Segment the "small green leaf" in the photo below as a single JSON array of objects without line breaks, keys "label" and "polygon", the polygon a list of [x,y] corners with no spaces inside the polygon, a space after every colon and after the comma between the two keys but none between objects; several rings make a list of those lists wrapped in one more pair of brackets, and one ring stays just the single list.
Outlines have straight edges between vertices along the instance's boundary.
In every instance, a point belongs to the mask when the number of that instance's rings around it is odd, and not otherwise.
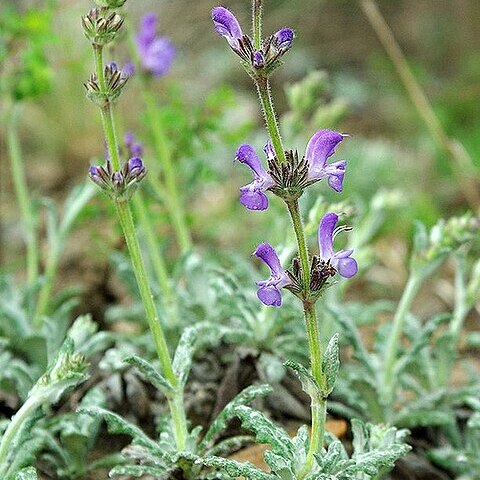
[{"label": "small green leaf", "polygon": [[243,462],[241,463],[233,460],[220,457],[204,457],[196,460],[196,464],[215,469],[223,473],[224,472],[233,478],[243,477],[247,480],[277,480],[275,476],[268,474],[257,468],[249,462]]},{"label": "small green leaf", "polygon": [[36,471],[34,467],[28,467],[23,469],[17,473],[14,480],[37,480],[37,475]]},{"label": "small green leaf", "polygon": [[161,458],[162,453],[155,441],[151,439],[137,426],[125,420],[118,415],[102,408],[96,407],[89,407],[87,408],[81,408],[77,409],[77,413],[89,415],[95,418],[102,418],[107,424],[109,432],[113,434],[120,434],[129,435],[132,439],[132,443],[140,445],[150,450],[157,451]]},{"label": "small green leaf", "polygon": [[302,389],[308,394],[312,401],[318,401],[322,399],[322,393],[320,388],[317,382],[311,373],[302,365],[292,360],[288,360],[283,364],[287,367],[291,368],[295,372],[299,379],[302,385]]},{"label": "small green leaf", "polygon": [[185,386],[191,367],[195,344],[197,337],[197,329],[193,327],[189,327],[184,330],[176,350],[173,362],[173,368],[178,380],[179,384],[182,388]]},{"label": "small green leaf", "polygon": [[158,372],[156,368],[147,361],[143,359],[136,355],[134,355],[124,359],[125,362],[133,366],[139,370],[154,387],[161,391],[166,395],[173,393],[173,388],[169,382]]},{"label": "small green leaf", "polygon": [[164,479],[166,474],[170,472],[161,467],[156,467],[141,465],[127,465],[125,466],[117,466],[112,469],[109,473],[109,477],[113,478],[117,476],[131,476],[139,478],[148,475],[152,476],[158,479]]},{"label": "small green leaf", "polygon": [[226,405],[210,426],[198,448],[200,452],[204,452],[211,447],[211,445],[220,432],[225,428],[228,422],[235,414],[235,409],[239,406],[251,403],[254,399],[267,395],[272,392],[272,388],[268,385],[253,385],[246,388],[241,392],[231,401]]},{"label": "small green leaf", "polygon": [[325,397],[329,395],[332,392],[337,379],[340,364],[339,355],[339,334],[337,333],[331,338],[325,351],[323,356],[322,363],[322,370],[325,377],[326,385],[326,390],[324,393]]},{"label": "small green leaf", "polygon": [[244,428],[255,433],[257,443],[261,443],[270,445],[274,453],[284,457],[290,461],[294,460],[295,452],[295,448],[291,439],[287,433],[282,428],[278,427],[261,413],[246,406],[239,406],[234,409],[235,415],[239,417]]}]

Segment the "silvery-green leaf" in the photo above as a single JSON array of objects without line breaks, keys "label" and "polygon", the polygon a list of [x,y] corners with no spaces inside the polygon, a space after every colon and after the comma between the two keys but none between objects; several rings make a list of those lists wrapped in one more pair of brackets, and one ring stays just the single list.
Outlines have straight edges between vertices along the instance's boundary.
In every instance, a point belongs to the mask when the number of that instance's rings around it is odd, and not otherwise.
[{"label": "silvery-green leaf", "polygon": [[204,452],[207,449],[211,448],[212,443],[220,432],[224,429],[229,421],[235,414],[235,409],[239,406],[249,404],[256,398],[268,395],[273,389],[267,385],[253,385],[248,387],[241,392],[231,401],[226,405],[210,426],[198,448],[200,452]]},{"label": "silvery-green leaf", "polygon": [[232,478],[243,477],[247,480],[276,480],[275,476],[264,472],[253,465],[249,462],[237,462],[237,461],[220,457],[204,457],[197,459],[196,464],[205,466],[211,468],[217,469],[221,472],[227,473]]},{"label": "silvery-green leaf", "polygon": [[326,380],[326,390],[323,394],[327,397],[333,390],[338,374],[340,364],[339,355],[339,335],[335,334],[330,340],[326,349],[323,356],[322,363],[322,370]]},{"label": "silvery-green leaf", "polygon": [[127,421],[118,415],[102,408],[96,407],[90,407],[86,408],[81,408],[77,409],[77,413],[89,415],[93,417],[102,418],[107,424],[109,432],[113,434],[121,434],[128,435],[132,438],[132,442],[157,452],[162,456],[162,452],[158,450],[158,446],[155,441],[151,439],[137,426]]},{"label": "silvery-green leaf", "polygon": [[133,355],[124,359],[125,362],[133,366],[139,370],[153,386],[166,395],[173,393],[173,388],[169,382],[162,376],[152,364],[147,361],[136,355]]},{"label": "silvery-green leaf", "polygon": [[18,472],[15,476],[15,480],[37,480],[37,475],[36,471],[34,467],[27,467]]},{"label": "silvery-green leaf", "polygon": [[141,465],[125,465],[123,466],[117,466],[112,469],[109,473],[109,477],[111,478],[119,476],[131,476],[139,478],[146,475],[150,475],[154,477],[158,480],[168,478],[165,476],[170,474],[170,470],[166,470],[161,467],[156,467]]},{"label": "silvery-green leaf", "polygon": [[295,480],[295,475],[292,468],[291,462],[281,456],[276,454],[269,450],[266,450],[264,454],[265,463],[269,466],[271,470],[279,479],[284,480]]},{"label": "silvery-green leaf", "polygon": [[185,386],[191,367],[197,335],[197,330],[193,327],[188,327],[183,332],[176,350],[173,361],[173,369],[176,375],[181,389]]},{"label": "silvery-green leaf", "polygon": [[302,385],[302,389],[308,394],[310,398],[317,400],[322,399],[322,393],[315,379],[311,373],[302,365],[298,363],[291,360],[288,360],[283,364],[287,367],[291,368],[295,372],[299,379]]},{"label": "silvery-green leaf", "polygon": [[257,443],[270,445],[272,449],[273,453],[280,455],[287,459],[292,460],[294,456],[295,452],[294,446],[291,439],[285,431],[266,418],[262,413],[244,405],[234,408],[234,414],[239,417],[244,428],[255,433]]}]

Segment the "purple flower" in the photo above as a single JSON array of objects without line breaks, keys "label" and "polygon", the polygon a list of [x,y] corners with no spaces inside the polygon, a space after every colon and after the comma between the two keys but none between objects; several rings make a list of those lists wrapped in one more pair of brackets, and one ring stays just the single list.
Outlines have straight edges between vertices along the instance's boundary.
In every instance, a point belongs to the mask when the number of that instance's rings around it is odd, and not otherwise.
[{"label": "purple flower", "polygon": [[284,28],[276,32],[273,37],[276,45],[277,49],[283,53],[289,50],[292,45],[294,37],[294,31],[288,28]]},{"label": "purple flower", "polygon": [[336,253],[333,248],[333,241],[335,237],[340,231],[345,230],[345,227],[335,228],[338,221],[338,216],[334,213],[327,213],[321,220],[318,231],[318,236],[320,255],[321,260],[332,265],[338,272],[342,276],[346,278],[354,277],[358,270],[358,266],[356,260],[351,257],[353,250],[340,250]]},{"label": "purple flower", "polygon": [[[274,181],[266,171],[254,150],[250,145],[244,144],[239,147],[236,154],[236,160],[247,165],[251,169],[254,176],[253,182],[240,188],[240,201],[247,209],[254,210],[266,210],[268,207],[268,199],[265,193],[266,190],[274,185]],[[266,147],[267,150],[268,143]]]},{"label": "purple flower", "polygon": [[158,19],[156,13],[149,13],[142,18],[139,31],[136,37],[137,48],[143,68],[157,77],[165,75],[169,70],[176,55],[176,49],[169,38],[157,35],[156,31],[157,29]]},{"label": "purple flower", "polygon": [[329,130],[322,130],[315,133],[310,140],[307,146],[305,156],[309,166],[308,175],[309,173],[309,180],[320,180],[326,177],[331,188],[338,192],[342,192],[346,165],[346,161],[344,160],[327,165],[327,159],[334,154],[336,146],[344,139],[345,135]]},{"label": "purple flower", "polygon": [[136,141],[135,137],[132,132],[127,132],[124,136],[124,142],[129,152],[132,157],[141,157],[143,152],[143,147],[140,143],[136,142]]},{"label": "purple flower", "polygon": [[215,7],[212,12],[212,19],[214,23],[215,29],[218,34],[226,38],[229,44],[233,48],[238,48],[238,41],[243,38],[243,33],[239,23],[235,16],[227,9],[223,7]]},{"label": "purple flower", "polygon": [[255,282],[260,287],[257,292],[258,297],[266,306],[281,306],[282,300],[280,289],[292,283],[289,277],[281,265],[278,257],[273,247],[267,243],[262,243],[257,248],[253,254],[259,258],[270,268],[271,274],[270,278],[268,280]]}]

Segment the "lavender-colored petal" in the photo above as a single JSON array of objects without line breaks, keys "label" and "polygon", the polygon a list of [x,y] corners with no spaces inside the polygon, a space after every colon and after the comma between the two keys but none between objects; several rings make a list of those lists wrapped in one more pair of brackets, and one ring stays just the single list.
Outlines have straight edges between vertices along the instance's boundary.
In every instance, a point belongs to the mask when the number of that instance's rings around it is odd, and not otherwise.
[{"label": "lavender-colored petal", "polygon": [[140,25],[139,31],[137,35],[137,42],[146,45],[152,42],[155,38],[157,29],[158,19],[157,15],[153,11],[143,16],[141,20]]},{"label": "lavender-colored petal", "polygon": [[176,55],[176,51],[175,47],[169,38],[165,37],[156,37],[143,51],[139,50],[144,68],[152,73],[156,77],[160,77],[166,74],[170,69]]},{"label": "lavender-colored petal", "polygon": [[318,237],[320,256],[321,259],[326,262],[330,260],[334,256],[333,243],[333,233],[336,225],[338,221],[338,216],[334,213],[326,213],[321,220],[318,231]]},{"label": "lavender-colored petal", "polygon": [[124,136],[124,142],[132,157],[141,157],[143,152],[143,147],[140,143],[136,142],[136,139],[132,132],[127,132]]},{"label": "lavender-colored petal", "polygon": [[349,256],[344,258],[338,258],[335,265],[340,275],[346,278],[351,278],[357,273],[358,269],[358,265],[355,259]]},{"label": "lavender-colored petal", "polygon": [[340,133],[329,130],[322,130],[315,133],[311,138],[306,149],[305,157],[309,165],[309,174],[310,178],[323,178],[324,174],[324,169],[328,159],[334,152],[337,145],[343,140],[344,136]]},{"label": "lavender-colored petal", "polygon": [[266,243],[261,243],[257,248],[254,253],[254,255],[261,259],[266,265],[270,268],[272,275],[279,278],[285,274],[275,250],[270,244]]},{"label": "lavender-colored petal", "polygon": [[247,144],[243,144],[237,150],[235,159],[241,163],[246,164],[252,171],[256,179],[265,179],[268,175],[263,166],[258,156],[255,151],[251,146]]},{"label": "lavender-colored petal", "polygon": [[227,9],[223,7],[215,7],[212,12],[212,19],[214,23],[216,32],[227,39],[228,43],[233,47],[237,47],[238,41],[244,36],[239,23],[235,16]]},{"label": "lavender-colored petal", "polygon": [[293,42],[294,36],[294,31],[288,28],[283,28],[274,34],[275,41],[277,46],[280,50],[284,52],[288,50],[291,46]]},{"label": "lavender-colored petal", "polygon": [[263,286],[258,289],[257,295],[261,302],[268,306],[273,306],[277,307],[281,306],[282,302],[282,297],[281,293],[278,288],[272,285],[267,286]]},{"label": "lavender-colored petal", "polygon": [[340,193],[343,189],[343,182],[345,174],[346,166],[347,161],[343,160],[342,161],[336,162],[326,166],[324,169],[325,175],[327,175],[329,184],[332,189]]},{"label": "lavender-colored petal", "polygon": [[253,56],[253,64],[255,68],[263,68],[265,65],[265,58],[261,51],[256,51]]},{"label": "lavender-colored petal", "polygon": [[134,64],[130,61],[126,62],[122,69],[123,72],[126,77],[132,77],[135,73],[135,68]]},{"label": "lavender-colored petal", "polygon": [[255,187],[254,182],[251,184],[245,186],[240,189],[240,203],[245,207],[250,210],[257,210],[262,211],[267,209],[269,204],[267,196],[259,189]]},{"label": "lavender-colored petal", "polygon": [[133,157],[135,158],[130,158],[128,161],[128,172],[131,176],[135,176],[141,174],[145,171],[145,168],[143,163],[141,159],[137,157]]}]

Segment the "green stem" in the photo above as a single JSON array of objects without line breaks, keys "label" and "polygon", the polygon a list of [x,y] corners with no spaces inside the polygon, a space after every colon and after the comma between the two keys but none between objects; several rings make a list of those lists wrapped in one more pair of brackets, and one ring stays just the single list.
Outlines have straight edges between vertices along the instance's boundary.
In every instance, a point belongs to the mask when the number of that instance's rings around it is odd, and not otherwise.
[{"label": "green stem", "polygon": [[452,319],[449,325],[448,334],[448,341],[444,348],[439,351],[437,383],[440,386],[447,387],[451,377],[451,372],[456,359],[456,354],[464,321],[471,307],[467,299],[466,276],[466,257],[460,253],[455,256],[456,264],[455,287],[455,305]]},{"label": "green stem", "polygon": [[[150,167],[153,175],[149,175],[148,179],[157,196],[162,199],[166,206],[173,225],[179,246],[182,254],[191,250],[192,244],[191,234],[187,225],[185,212],[179,195],[175,170],[172,160],[168,140],[166,136],[162,118],[158,111],[156,98],[152,94],[149,86],[147,77],[141,73],[139,76],[143,99],[146,110],[147,119],[153,138],[155,151],[158,162],[154,162]],[[137,65],[141,64],[131,26],[128,24],[128,37],[130,52],[135,60]],[[161,172],[163,173],[165,185],[163,185],[159,178]],[[160,162],[161,169],[157,169]]]},{"label": "green stem", "polygon": [[168,271],[157,241],[155,232],[151,223],[147,206],[141,191],[137,191],[133,197],[133,205],[143,231],[147,243],[151,261],[159,285],[168,311],[168,316],[171,320],[171,326],[178,325],[179,321],[178,316],[176,302],[169,283]]},{"label": "green stem", "polygon": [[114,119],[110,101],[106,96],[106,86],[104,74],[103,55],[103,47],[98,45],[93,45],[95,60],[96,72],[98,83],[101,93],[105,95],[105,102],[101,109],[102,123],[110,159],[114,171],[118,171],[120,168],[120,161],[117,138],[116,137]]},{"label": "green stem", "polygon": [[192,246],[191,234],[186,223],[186,216],[179,195],[175,169],[172,162],[171,154],[166,135],[164,129],[162,119],[157,110],[156,104],[156,100],[151,94],[147,87],[143,86],[143,92],[144,102],[146,107],[147,121],[152,133],[156,155],[161,164],[166,190],[166,195],[162,195],[166,200],[167,207],[174,227],[179,245],[182,253],[188,252]]},{"label": "green stem", "polygon": [[[304,299],[303,304],[311,367],[312,374],[321,390],[325,390],[325,380],[322,369],[322,356],[321,339],[315,305],[307,300],[310,294],[310,264],[308,251],[304,229],[297,200],[289,202],[286,202],[290,215],[296,236],[302,272],[303,295]],[[299,478],[302,479],[311,471],[314,460],[314,454],[320,453],[323,446],[325,429],[327,403],[326,398],[311,397],[311,435],[309,447],[305,464],[301,470]]]},{"label": "green stem", "polygon": [[5,471],[9,466],[6,461],[12,443],[19,432],[20,432],[23,425],[26,420],[43,402],[43,397],[33,395],[26,400],[26,401],[18,411],[12,418],[1,439],[0,446],[0,474],[1,478],[4,478]]},{"label": "green stem", "polygon": [[256,50],[258,51],[261,49],[262,31],[262,11],[263,7],[262,4],[262,0],[253,0],[252,7],[253,13],[252,17],[253,21],[252,29],[253,31],[254,45]]},{"label": "green stem", "polygon": [[271,95],[270,86],[268,78],[255,79],[255,82],[266,124],[272,143],[278,162],[282,163],[286,160],[285,151],[282,140],[279,127],[276,116]]},{"label": "green stem", "polygon": [[404,291],[401,298],[394,317],[392,327],[385,348],[385,355],[383,375],[383,380],[381,384],[381,400],[387,409],[391,407],[394,393],[395,379],[394,373],[398,350],[399,345],[404,327],[406,317],[409,311],[411,305],[420,287],[423,280],[422,275],[415,273],[411,273]]},{"label": "green stem", "polygon": [[18,134],[17,126],[19,111],[18,105],[14,105],[13,109],[7,117],[7,146],[11,164],[11,169],[16,196],[22,218],[22,222],[25,234],[27,265],[27,277],[28,283],[31,287],[37,281],[39,270],[39,251],[36,230],[36,223],[34,209],[28,190]]},{"label": "green stem", "polygon": [[[169,396],[168,400],[172,416],[176,446],[181,451],[185,449],[186,441],[188,434],[185,412],[183,405],[183,393],[178,385],[178,381],[173,368],[164,333],[159,320],[147,276],[134,224],[131,210],[128,201],[117,201],[115,203],[118,217],[124,234],[147,319],[154,341],[163,374],[175,392],[173,396]],[[106,137],[108,150],[114,171],[120,169],[120,161],[114,123],[113,112],[108,98],[101,109],[105,137]],[[101,92],[106,92],[105,81],[103,74],[102,47],[94,46],[94,50],[97,76]]]},{"label": "green stem", "polygon": [[[132,263],[136,279],[146,314],[146,316],[154,341],[158,357],[160,361],[163,373],[166,379],[172,386],[174,390],[178,390],[178,381],[174,372],[164,333],[161,326],[156,310],[143,261],[140,248],[136,234],[134,224],[130,207],[128,202],[116,202],[117,213],[120,221]],[[177,395],[173,400],[169,398],[177,446],[179,450],[184,450],[187,434],[187,430],[185,414],[182,398]]]},{"label": "green stem", "polygon": [[291,218],[297,241],[299,252],[300,262],[302,270],[302,281],[304,289],[304,297],[308,299],[308,295],[310,286],[310,266],[309,257],[305,234],[299,208],[298,199],[293,201],[286,201],[287,207]]}]

